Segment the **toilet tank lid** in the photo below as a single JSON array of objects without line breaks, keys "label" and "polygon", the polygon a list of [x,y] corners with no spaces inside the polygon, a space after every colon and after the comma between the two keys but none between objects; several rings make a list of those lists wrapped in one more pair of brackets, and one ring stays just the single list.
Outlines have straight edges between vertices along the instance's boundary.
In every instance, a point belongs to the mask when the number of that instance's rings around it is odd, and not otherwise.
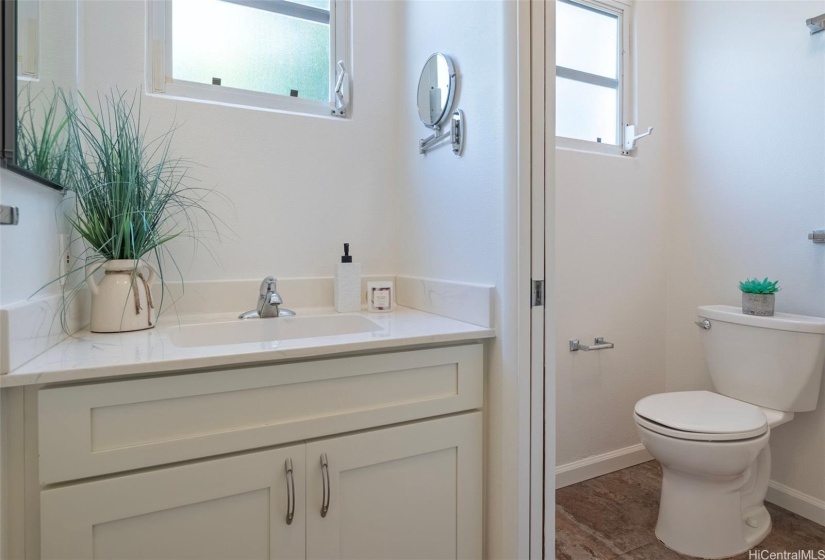
[{"label": "toilet tank lid", "polygon": [[667,427],[682,431],[709,434],[738,434],[759,435],[767,430],[768,421],[760,407],[708,391],[686,391],[656,394],[641,399],[635,406],[635,411],[639,416]]},{"label": "toilet tank lid", "polygon": [[744,314],[740,307],[721,305],[712,305],[708,306],[699,306],[698,315],[702,318],[768,329],[817,334],[825,334],[825,318],[783,313],[778,313],[770,317],[757,316]]}]

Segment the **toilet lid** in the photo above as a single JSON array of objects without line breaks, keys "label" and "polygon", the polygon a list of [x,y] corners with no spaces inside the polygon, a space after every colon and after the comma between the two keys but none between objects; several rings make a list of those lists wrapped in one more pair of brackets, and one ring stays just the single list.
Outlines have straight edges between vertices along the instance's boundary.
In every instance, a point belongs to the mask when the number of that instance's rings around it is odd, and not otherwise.
[{"label": "toilet lid", "polygon": [[[642,418],[675,431],[690,434],[707,434],[710,439],[742,439],[759,436],[768,430],[767,418],[759,407],[709,391],[688,391],[657,394],[646,397],[637,402],[635,409],[636,414]],[[716,435],[726,437],[712,437]]]}]

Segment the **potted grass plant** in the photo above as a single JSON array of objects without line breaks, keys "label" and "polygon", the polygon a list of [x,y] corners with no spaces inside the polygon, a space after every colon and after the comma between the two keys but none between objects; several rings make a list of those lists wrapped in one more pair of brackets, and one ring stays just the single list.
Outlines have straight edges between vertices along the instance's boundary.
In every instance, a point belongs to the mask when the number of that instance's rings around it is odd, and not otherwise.
[{"label": "potted grass plant", "polygon": [[771,282],[767,277],[762,280],[755,279],[747,279],[739,284],[740,289],[742,293],[742,310],[744,314],[760,316],[773,316],[775,309],[775,294],[782,289],[778,287],[778,281]]},{"label": "potted grass plant", "polygon": [[[164,288],[164,262],[174,261],[165,244],[181,235],[196,234],[198,214],[215,223],[214,215],[202,204],[209,191],[188,186],[186,161],[169,155],[174,126],[155,140],[148,140],[146,127],[141,124],[140,105],[136,95],[110,92],[93,107],[85,97],[78,95],[77,107],[66,112],[72,116],[67,127],[71,158],[70,172],[64,184],[74,203],[67,221],[87,247],[83,260],[84,278],[92,293],[91,328],[92,332],[122,332],[154,328],[160,306],[152,292],[153,281],[159,276],[162,292]],[[70,108],[74,102],[66,96],[63,100]]]}]

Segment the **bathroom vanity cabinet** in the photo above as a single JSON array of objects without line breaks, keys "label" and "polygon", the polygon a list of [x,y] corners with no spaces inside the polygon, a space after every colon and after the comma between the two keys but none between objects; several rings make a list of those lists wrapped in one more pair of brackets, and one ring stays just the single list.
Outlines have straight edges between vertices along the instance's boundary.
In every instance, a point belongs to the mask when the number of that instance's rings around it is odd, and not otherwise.
[{"label": "bathroom vanity cabinet", "polygon": [[26,514],[7,525],[6,557],[34,559],[101,558],[239,559],[244,558],[480,558],[482,536],[482,443],[483,345],[471,344],[251,366],[240,368],[69,385],[4,388],[6,447],[19,455],[4,463],[6,488],[14,488],[3,504]]}]

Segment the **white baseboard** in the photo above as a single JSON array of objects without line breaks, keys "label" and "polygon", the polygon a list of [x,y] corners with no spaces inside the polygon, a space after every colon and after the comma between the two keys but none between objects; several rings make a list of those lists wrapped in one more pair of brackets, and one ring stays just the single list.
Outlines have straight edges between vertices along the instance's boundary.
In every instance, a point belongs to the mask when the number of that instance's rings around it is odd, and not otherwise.
[{"label": "white baseboard", "polygon": [[821,525],[825,525],[825,501],[813,497],[798,491],[775,481],[770,481],[767,493],[765,500]]},{"label": "white baseboard", "polygon": [[641,443],[632,446],[561,465],[556,467],[556,488],[560,488],[639,464],[653,459]]}]

